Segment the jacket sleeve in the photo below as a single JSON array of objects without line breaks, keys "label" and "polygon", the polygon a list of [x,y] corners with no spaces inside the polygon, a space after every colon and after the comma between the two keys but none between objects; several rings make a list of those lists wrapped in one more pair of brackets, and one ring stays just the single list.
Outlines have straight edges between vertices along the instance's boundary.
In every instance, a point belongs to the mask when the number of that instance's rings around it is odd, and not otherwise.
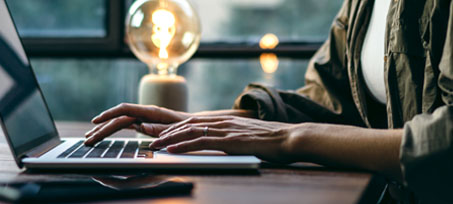
[{"label": "jacket sleeve", "polygon": [[320,122],[337,123],[359,125],[364,126],[361,118],[354,104],[351,93],[346,65],[346,39],[350,1],[344,1],[343,5],[332,25],[328,39],[317,52],[310,61],[305,77],[305,86],[295,91],[283,91],[257,84],[250,84],[236,100],[233,108],[238,109],[242,109],[255,110],[260,119],[294,123],[305,122]]},{"label": "jacket sleeve", "polygon": [[438,86],[442,93],[442,100],[444,105],[438,108],[431,114],[426,114],[418,115],[404,125],[404,134],[400,154],[400,159],[403,172],[404,182],[421,200],[427,203],[453,203],[452,189],[453,179],[453,51],[453,3],[450,4],[450,15],[448,23],[447,35],[439,68],[440,72],[438,80]]}]

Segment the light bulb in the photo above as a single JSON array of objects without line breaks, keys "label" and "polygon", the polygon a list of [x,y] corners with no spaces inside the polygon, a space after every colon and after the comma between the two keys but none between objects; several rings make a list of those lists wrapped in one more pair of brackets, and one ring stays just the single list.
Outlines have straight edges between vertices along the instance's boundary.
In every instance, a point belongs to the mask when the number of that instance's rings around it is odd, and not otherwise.
[{"label": "light bulb", "polygon": [[189,59],[195,52],[199,46],[201,35],[200,21],[197,14],[187,0],[136,0],[130,7],[126,23],[126,32],[129,45],[134,54],[142,61],[148,65],[152,71],[157,70],[158,75],[175,75],[177,67]]},{"label": "light bulb", "polygon": [[279,40],[278,38],[275,34],[269,33],[267,34],[265,34],[261,39],[259,43],[260,48],[263,49],[273,49],[279,44]]}]

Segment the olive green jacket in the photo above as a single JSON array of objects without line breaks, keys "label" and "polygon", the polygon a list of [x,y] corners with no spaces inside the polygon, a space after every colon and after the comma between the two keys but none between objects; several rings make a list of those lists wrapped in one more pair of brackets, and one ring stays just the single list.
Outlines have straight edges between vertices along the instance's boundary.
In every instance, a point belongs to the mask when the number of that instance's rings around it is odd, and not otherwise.
[{"label": "olive green jacket", "polygon": [[402,198],[404,202],[453,203],[453,196],[448,194],[453,191],[453,16],[453,4],[451,0],[393,0],[388,14],[385,47],[385,77],[387,105],[381,107],[369,94],[361,74],[360,54],[373,7],[373,0],[345,0],[343,6],[334,20],[328,39],[311,60],[305,77],[306,85],[296,91],[282,91],[256,84],[250,84],[236,101],[234,108],[256,110],[260,119],[294,123],[313,122],[348,124],[372,128],[404,128],[404,134],[400,151],[400,160],[404,178],[404,186],[413,193],[412,198],[416,197],[416,201],[407,197]]}]

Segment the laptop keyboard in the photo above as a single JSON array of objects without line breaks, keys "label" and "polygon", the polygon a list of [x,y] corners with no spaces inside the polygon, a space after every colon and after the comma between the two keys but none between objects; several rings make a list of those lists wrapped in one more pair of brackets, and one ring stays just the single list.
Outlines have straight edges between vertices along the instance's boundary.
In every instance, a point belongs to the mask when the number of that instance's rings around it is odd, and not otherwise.
[{"label": "laptop keyboard", "polygon": [[125,143],[125,141],[115,141],[107,151],[104,155],[103,159],[104,158],[117,158],[117,157],[123,148]]},{"label": "laptop keyboard", "polygon": [[139,146],[137,141],[129,141],[126,145],[123,152],[122,153],[120,157],[121,158],[134,158],[135,153],[138,147]]},{"label": "laptop keyboard", "polygon": [[57,158],[96,158],[134,158],[153,158],[153,152],[149,148],[149,144],[152,142],[144,141],[139,143],[139,141],[125,141],[119,140],[113,141],[109,140],[105,140],[99,143],[93,147],[83,145],[83,139],[69,148],[58,156]]},{"label": "laptop keyboard", "polygon": [[103,141],[93,149],[86,157],[87,158],[101,158],[101,157],[105,151],[109,146],[111,142],[112,141]]},{"label": "laptop keyboard", "polygon": [[84,142],[82,141],[80,141],[78,142],[59,155],[57,158],[64,158],[66,157],[76,149]]}]

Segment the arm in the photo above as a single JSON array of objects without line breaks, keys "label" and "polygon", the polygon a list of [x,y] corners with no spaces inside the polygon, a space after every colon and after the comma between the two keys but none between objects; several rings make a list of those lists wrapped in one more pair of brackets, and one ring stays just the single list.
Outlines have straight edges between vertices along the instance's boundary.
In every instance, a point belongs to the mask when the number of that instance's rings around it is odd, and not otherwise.
[{"label": "arm", "polygon": [[[343,167],[364,169],[381,173],[394,179],[401,180],[401,172],[399,162],[399,152],[402,134],[402,130],[390,130],[368,129],[353,126],[312,123],[292,124],[276,122],[269,122],[260,120],[237,117],[208,117],[204,116],[191,118],[172,126],[160,134],[158,139],[153,142],[150,147],[156,149],[167,147],[167,152],[178,153],[208,149],[225,151],[230,154],[252,154],[268,161],[288,163],[302,161],[308,161],[329,166]],[[210,132],[205,135],[206,126]]]},{"label": "arm", "polygon": [[298,125],[292,130],[287,142],[284,147],[293,161],[308,161],[321,164],[328,166],[332,166],[354,168],[364,169],[381,173],[386,176],[400,181],[402,177],[399,160],[399,151],[403,132],[401,129],[395,130],[369,129],[350,126],[306,123]]},{"label": "arm", "polygon": [[[419,199],[425,203],[453,203],[453,198],[451,195],[451,185],[453,182],[453,99],[453,2],[450,1],[448,21],[445,21],[447,29],[445,42],[435,47],[443,46],[443,50],[434,50],[438,52],[442,51],[442,56],[438,65],[439,71],[437,82],[438,95],[442,100],[442,104],[434,110],[416,116],[404,124],[404,132],[400,154],[400,158],[403,174],[403,182]],[[439,6],[435,10],[441,11],[448,6],[444,4]],[[436,30],[444,30],[443,25],[437,25]],[[432,35],[432,39],[439,37]]]}]

